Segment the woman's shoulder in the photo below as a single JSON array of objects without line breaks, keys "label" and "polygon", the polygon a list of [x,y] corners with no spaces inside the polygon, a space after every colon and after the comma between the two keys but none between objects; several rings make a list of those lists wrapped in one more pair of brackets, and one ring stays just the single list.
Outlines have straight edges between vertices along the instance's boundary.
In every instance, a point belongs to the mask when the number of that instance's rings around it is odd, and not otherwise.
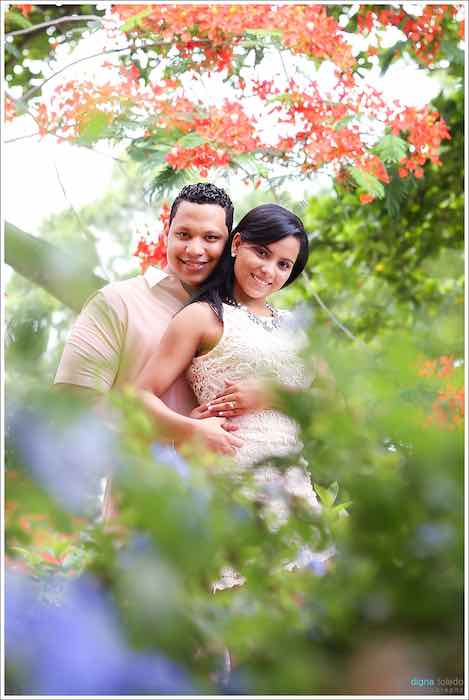
[{"label": "woman's shoulder", "polygon": [[181,309],[177,315],[181,317],[185,322],[189,322],[194,324],[203,323],[209,323],[217,320],[214,312],[209,303],[202,301],[196,301],[186,305]]}]

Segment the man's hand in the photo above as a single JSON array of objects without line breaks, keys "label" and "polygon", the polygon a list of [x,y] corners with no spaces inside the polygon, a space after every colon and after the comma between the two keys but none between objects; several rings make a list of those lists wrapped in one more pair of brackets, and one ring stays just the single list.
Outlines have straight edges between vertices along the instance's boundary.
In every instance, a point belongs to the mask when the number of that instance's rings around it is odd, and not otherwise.
[{"label": "man's hand", "polygon": [[207,404],[202,404],[198,409],[201,417],[215,416],[229,418],[243,415],[251,412],[264,410],[272,406],[272,395],[265,383],[255,379],[249,379],[236,382],[225,380],[225,389]]},{"label": "man's hand", "polygon": [[237,426],[232,426],[226,422],[225,418],[210,417],[194,421],[193,438],[200,438],[206,447],[210,450],[217,453],[231,455],[235,454],[236,448],[241,447],[244,442],[230,433],[237,430]]}]

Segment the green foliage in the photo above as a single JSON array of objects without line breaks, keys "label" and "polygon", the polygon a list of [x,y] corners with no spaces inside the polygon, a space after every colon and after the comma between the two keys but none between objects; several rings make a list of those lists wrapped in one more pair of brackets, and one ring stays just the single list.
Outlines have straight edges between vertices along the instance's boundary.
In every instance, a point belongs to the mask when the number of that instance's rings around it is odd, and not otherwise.
[{"label": "green foliage", "polygon": [[90,144],[95,142],[100,139],[105,137],[109,120],[108,115],[100,110],[97,110],[88,114],[86,119],[82,123],[80,127],[80,133],[78,143],[83,144]]},{"label": "green foliage", "polygon": [[[113,398],[114,411],[119,411],[121,431],[116,436],[117,459],[113,485],[119,514],[106,529],[99,523],[89,526],[74,559],[78,571],[85,569],[104,582],[114,601],[127,639],[136,649],[159,652],[183,665],[195,682],[209,694],[218,692],[212,672],[224,646],[229,648],[235,660],[233,683],[240,682],[244,693],[265,694],[363,693],[367,687],[377,694],[408,689],[411,680],[392,656],[371,665],[360,660],[374,649],[394,644],[405,669],[412,668],[415,653],[433,678],[461,676],[459,619],[463,596],[462,543],[463,503],[463,435],[461,426],[427,426],[426,417],[442,381],[417,374],[422,356],[438,354],[460,343],[458,329],[439,318],[412,335],[387,333],[371,347],[331,345],[329,333],[310,327],[313,354],[328,358],[339,393],[309,392],[301,396],[285,395],[288,412],[301,423],[306,456],[319,497],[324,504],[323,513],[313,517],[293,502],[288,524],[271,531],[258,505],[250,499],[244,487],[250,482],[233,479],[230,464],[186,448],[187,478],[181,478],[170,464],[152,455],[139,427],[144,416],[135,403],[121,395]],[[334,541],[337,552],[327,572],[308,570],[286,571],[282,565],[294,556],[297,537],[318,548]],[[242,587],[213,594],[209,588],[224,564],[231,564],[247,578]],[[29,563],[39,577],[49,570],[32,549],[17,542],[17,531],[9,532],[11,553]],[[63,414],[64,404],[43,388],[33,401],[44,416]],[[28,467],[9,456],[7,467],[22,470]],[[41,510],[51,512],[55,502],[42,500]],[[450,381],[458,383],[461,370],[455,369]],[[65,559],[57,574],[63,574],[71,562]],[[53,550],[58,558],[66,551],[58,544]],[[29,482],[30,496],[39,488]],[[147,544],[135,547],[135,537]],[[414,399],[426,392],[429,400]],[[68,411],[73,421],[80,414]]]},{"label": "green foliage", "polygon": [[[306,228],[312,233],[312,250],[308,270],[314,288],[327,305],[356,335],[369,340],[387,328],[413,327],[424,307],[431,318],[441,305],[450,306],[454,304],[462,310],[463,290],[463,214],[464,200],[462,174],[463,170],[463,91],[453,84],[453,91],[439,96],[435,103],[450,128],[451,141],[443,147],[441,168],[427,166],[424,178],[418,181],[400,178],[394,165],[390,167],[391,180],[385,189],[385,208],[381,200],[365,206],[361,205],[345,190],[311,199],[305,211]],[[397,159],[402,145],[392,137],[385,136],[378,147],[388,159]],[[308,283],[302,282],[303,297],[309,299]],[[365,185],[359,176],[357,184]]]},{"label": "green foliage", "polygon": [[407,143],[402,139],[392,134],[386,134],[376,145],[374,150],[379,157],[386,163],[398,163],[400,159],[406,156],[408,147]]},{"label": "green foliage", "polygon": [[151,8],[148,8],[136,14],[128,19],[119,29],[123,32],[129,32],[136,28],[140,26],[141,20],[148,16],[151,12]]},{"label": "green foliage", "polygon": [[357,185],[375,197],[382,198],[384,195],[384,186],[378,179],[378,178],[367,172],[355,167],[350,167],[349,170]]},{"label": "green foliage", "polygon": [[[73,21],[51,24],[50,32],[40,29],[10,37],[5,43],[5,75],[7,87],[16,86],[22,86],[25,92],[37,85],[34,81],[46,78],[41,67],[38,72],[29,65],[30,60],[52,60],[55,53],[54,43],[65,43],[73,48],[84,35],[88,35],[98,27],[97,20],[84,20],[81,22]],[[5,15],[5,33],[26,29],[38,24],[72,16],[93,15],[100,17],[104,15],[104,9],[98,10],[95,4],[34,4],[32,11],[26,18],[12,3]]]}]

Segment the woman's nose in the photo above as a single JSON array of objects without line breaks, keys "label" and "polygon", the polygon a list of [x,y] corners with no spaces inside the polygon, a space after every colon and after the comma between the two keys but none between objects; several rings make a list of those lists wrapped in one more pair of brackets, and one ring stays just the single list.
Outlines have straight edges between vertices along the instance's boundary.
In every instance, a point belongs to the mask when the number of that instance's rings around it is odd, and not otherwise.
[{"label": "woman's nose", "polygon": [[272,261],[267,260],[263,260],[261,265],[261,269],[263,273],[263,274],[271,276],[274,272],[275,263]]}]

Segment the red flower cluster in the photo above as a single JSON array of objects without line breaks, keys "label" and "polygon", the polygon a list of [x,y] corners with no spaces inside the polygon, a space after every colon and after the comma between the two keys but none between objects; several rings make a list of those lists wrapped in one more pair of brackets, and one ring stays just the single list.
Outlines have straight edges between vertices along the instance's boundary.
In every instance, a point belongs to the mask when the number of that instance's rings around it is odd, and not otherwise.
[{"label": "red flower cluster", "polygon": [[5,122],[13,121],[17,115],[16,114],[16,108],[15,104],[13,100],[7,96],[5,96],[4,101],[4,106]]},{"label": "red flower cluster", "polygon": [[385,184],[389,183],[390,179],[389,175],[382,161],[378,156],[371,154],[367,154],[362,160],[360,164],[361,169],[369,173],[378,179]]},{"label": "red flower cluster", "polygon": [[[336,174],[352,165],[365,170],[386,184],[389,180],[384,164],[371,153],[369,132],[377,121],[380,133],[384,125],[409,142],[410,154],[400,162],[400,176],[423,177],[423,167],[428,160],[438,164],[441,140],[450,137],[445,124],[436,111],[387,105],[376,89],[362,84],[361,78],[350,70],[353,60],[336,21],[327,15],[327,6],[314,4],[202,5],[155,4],[149,5],[116,5],[113,10],[119,19],[126,20],[141,14],[139,23],[129,32],[158,34],[157,49],[161,58],[172,51],[166,70],[201,70],[230,68],[233,52],[239,53],[252,38],[255,30],[274,31],[276,39],[291,50],[319,60],[328,59],[335,62],[337,83],[327,92],[322,92],[314,81],[306,85],[302,78],[276,84],[273,80],[252,81],[233,74],[231,80],[237,96],[220,107],[208,107],[206,101],[187,99],[179,79],[163,80],[154,85],[143,82],[138,65],[122,66],[117,77],[114,66],[104,62],[100,82],[69,80],[55,89],[49,106],[31,107],[41,134],[53,133],[60,139],[75,140],[85,135],[91,140],[114,135],[121,139],[127,122],[140,124],[149,148],[162,147],[161,132],[168,131],[166,161],[176,170],[195,166],[204,178],[211,168],[233,165],[240,154],[254,153],[266,163],[277,162],[304,172],[311,172],[325,165]],[[360,9],[359,20],[367,27],[379,22],[400,25],[401,9],[366,6],[366,15]],[[262,140],[264,120],[273,116],[284,129],[281,137],[274,146]],[[432,9],[430,14],[418,18],[421,24],[425,21],[438,23],[445,14]],[[187,57],[183,66],[173,62],[174,54]],[[245,104],[253,105],[255,116],[248,116],[244,109]],[[7,119],[13,118],[13,104],[7,103]],[[371,201],[371,194],[360,191],[362,202]],[[261,99],[247,104],[245,97],[253,94]]]},{"label": "red flower cluster", "polygon": [[139,240],[136,251],[132,255],[138,257],[140,261],[141,272],[144,273],[148,267],[153,266],[164,268],[167,264],[166,253],[166,249],[163,237],[161,235],[156,242],[150,241],[146,241],[143,237]]},{"label": "red flower cluster", "polygon": [[451,356],[441,356],[438,358],[432,360],[428,359],[423,362],[419,372],[419,376],[435,376],[439,378],[447,377],[453,373],[454,369],[454,358]]},{"label": "red flower cluster", "polygon": [[184,169],[192,167],[198,168],[201,177],[208,177],[208,168],[215,167],[221,167],[230,164],[230,158],[228,154],[221,150],[216,150],[206,143],[193,148],[181,148],[175,145],[170,152],[166,155],[165,160],[175,169]]},{"label": "red flower cluster", "polygon": [[18,8],[25,17],[27,17],[33,10],[33,4],[17,4],[13,6],[17,8]]},{"label": "red flower cluster", "polygon": [[277,5],[266,3],[251,5],[228,5],[214,4],[177,6],[172,4],[156,3],[152,5],[112,5],[112,11],[125,21],[141,13],[142,17],[137,27],[131,31],[141,34],[155,34],[168,43],[168,49],[175,44],[186,60],[197,54],[204,56],[204,61],[193,60],[190,67],[194,69],[212,67],[216,70],[232,69],[233,45],[244,39],[249,39],[249,30],[274,31],[284,46],[296,53],[301,53],[317,58],[331,60],[343,70],[350,70],[355,63],[350,46],[344,39],[337,21],[327,15],[327,8],[323,5]]},{"label": "red flower cluster", "polygon": [[[447,384],[437,392],[436,397],[432,404],[432,409],[431,414],[427,417],[426,424],[448,429],[453,429],[462,423],[464,418],[464,386],[455,387],[453,384]],[[448,356],[444,355],[434,359],[426,359],[422,364],[418,372],[419,376],[426,377],[433,377],[437,379],[443,380],[451,376],[454,372],[455,368],[455,364],[453,356]]]},{"label": "red flower cluster", "polygon": [[403,135],[414,149],[411,155],[401,159],[399,173],[401,177],[407,177],[410,170],[418,178],[423,177],[423,165],[429,160],[435,164],[440,164],[439,152],[442,140],[452,138],[445,122],[436,111],[432,111],[427,106],[420,109],[413,107],[404,108],[394,119],[391,123],[391,130],[394,135]]},{"label": "red flower cluster", "polygon": [[437,397],[432,405],[432,412],[427,420],[427,425],[433,425],[450,430],[462,424],[464,419],[464,408],[465,400],[464,387],[455,387],[450,384],[438,392]]},{"label": "red flower cluster", "polygon": [[140,262],[141,270],[143,274],[149,266],[156,266],[163,268],[167,265],[166,248],[164,233],[168,230],[170,209],[168,202],[163,202],[159,218],[162,224],[162,231],[158,235],[156,242],[151,240],[147,240],[143,237],[140,238],[133,256],[138,257]]},{"label": "red flower cluster", "polygon": [[394,26],[400,29],[412,43],[415,57],[423,63],[430,64],[436,59],[441,46],[441,38],[443,31],[443,22],[454,17],[457,12],[457,5],[448,5],[425,4],[420,15],[415,16],[398,7],[387,7],[383,9],[378,6],[363,5],[360,9],[357,19],[357,24],[360,31],[371,31],[378,26]]}]

